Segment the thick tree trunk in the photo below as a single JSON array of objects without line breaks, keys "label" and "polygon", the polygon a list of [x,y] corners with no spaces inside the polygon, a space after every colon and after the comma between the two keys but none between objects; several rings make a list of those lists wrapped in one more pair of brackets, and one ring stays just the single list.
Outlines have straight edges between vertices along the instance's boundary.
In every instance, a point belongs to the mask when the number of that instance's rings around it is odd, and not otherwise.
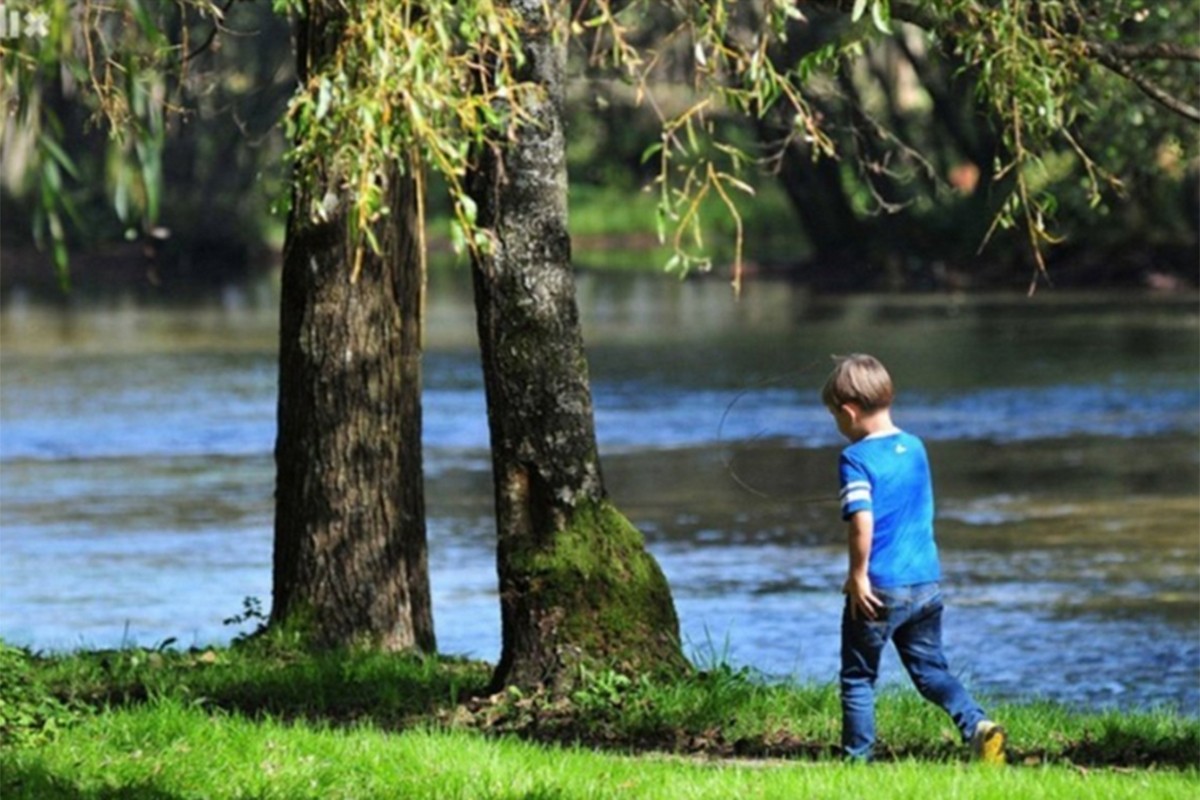
[{"label": "thick tree trunk", "polygon": [[[296,196],[288,228],[282,280],[273,604],[270,625],[292,630],[316,646],[364,645],[389,649],[435,649],[427,564],[421,445],[421,314],[424,285],[417,239],[414,182],[395,173],[388,187],[390,211],[378,228],[382,258],[366,252],[358,278],[352,279],[353,246],[342,214],[350,198],[331,180],[340,202],[330,222],[316,223],[308,217],[309,197]],[[343,20],[338,6],[312,5],[310,16],[301,21],[297,39],[301,75],[331,52]],[[320,163],[297,166],[323,172]]]},{"label": "thick tree trunk", "polygon": [[547,20],[543,3],[523,0],[511,4],[524,18],[527,63],[522,78],[545,89],[541,100],[527,104],[537,123],[523,126],[503,153],[488,153],[474,183],[482,227],[492,234],[492,247],[476,256],[473,272],[492,444],[498,532],[498,563],[502,616],[502,655],[494,677],[495,686],[547,687],[560,692],[577,678],[581,664],[633,671],[683,668],[676,613],[663,573],[644,547],[642,536],[607,500],[598,456],[587,368],[576,303],[567,226],[567,184],[563,122],[565,48],[553,29],[562,19]]}]

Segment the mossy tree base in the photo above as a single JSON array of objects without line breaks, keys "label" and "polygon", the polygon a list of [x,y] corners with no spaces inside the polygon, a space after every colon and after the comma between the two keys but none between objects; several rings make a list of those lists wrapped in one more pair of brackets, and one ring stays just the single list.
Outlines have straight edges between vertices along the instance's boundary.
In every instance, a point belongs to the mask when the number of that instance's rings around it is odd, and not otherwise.
[{"label": "mossy tree base", "polygon": [[511,553],[507,567],[509,588],[502,600],[510,633],[494,679],[495,688],[510,686],[547,689],[555,694],[570,691],[586,673],[612,670],[627,674],[658,673],[679,674],[688,668],[680,648],[678,619],[666,580],[654,558],[645,550],[642,534],[607,501],[589,502],[576,509],[567,526],[543,546]]}]

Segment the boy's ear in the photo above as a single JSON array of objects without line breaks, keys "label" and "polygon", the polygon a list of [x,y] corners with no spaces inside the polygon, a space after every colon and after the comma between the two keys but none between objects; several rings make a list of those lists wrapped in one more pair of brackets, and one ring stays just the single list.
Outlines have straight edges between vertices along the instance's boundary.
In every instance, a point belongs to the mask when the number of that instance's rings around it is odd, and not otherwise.
[{"label": "boy's ear", "polygon": [[861,406],[857,403],[851,401],[842,404],[840,408],[849,418],[853,422],[857,422],[863,414]]}]

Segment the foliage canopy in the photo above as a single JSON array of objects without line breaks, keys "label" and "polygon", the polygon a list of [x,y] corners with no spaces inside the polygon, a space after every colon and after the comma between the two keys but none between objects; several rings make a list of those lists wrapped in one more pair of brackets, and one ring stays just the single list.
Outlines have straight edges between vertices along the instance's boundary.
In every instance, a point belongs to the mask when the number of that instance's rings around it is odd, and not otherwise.
[{"label": "foliage canopy", "polygon": [[[833,75],[906,27],[914,27],[971,79],[1003,142],[1002,155],[990,167],[1004,194],[992,227],[1022,225],[1041,270],[1057,200],[1052,182],[1036,178],[1047,155],[1066,144],[1084,166],[1093,205],[1105,190],[1120,190],[1121,171],[1146,160],[1133,137],[1104,118],[1115,102],[1137,106],[1151,123],[1169,133],[1182,163],[1194,158],[1200,31],[1200,9],[1189,3],[953,0],[935,4],[903,0],[626,0],[545,1],[558,11],[558,33],[582,54],[590,72],[626,83],[660,121],[660,136],[642,155],[656,163],[660,237],[674,246],[670,266],[686,269],[708,263],[698,208],[714,198],[739,221],[734,195],[752,192],[745,171],[773,157],[724,134],[718,120],[732,116],[786,118],[789,143],[800,140],[814,157],[844,157],[814,98],[838,90]],[[534,89],[513,78],[525,54],[513,5],[534,0],[448,2],[407,0],[274,0],[275,10],[338,27],[338,48],[318,63],[305,65],[285,117],[293,179],[309,202],[303,212],[321,220],[342,202],[358,248],[378,248],[371,225],[387,212],[382,200],[390,170],[421,177],[430,170],[440,175],[452,198],[460,246],[487,247],[463,183],[482,148],[501,147],[527,123],[523,105]],[[178,0],[162,5],[138,0],[56,0],[36,6],[46,21],[44,35],[0,41],[7,142],[22,142],[21,175],[7,178],[37,196],[35,227],[66,271],[65,220],[77,216],[62,186],[77,168],[65,148],[54,99],[65,94],[85,103],[111,139],[109,178],[112,203],[122,217],[151,227],[161,205],[162,143],[166,124],[207,89],[192,68],[198,56],[228,35],[222,24],[235,0]],[[819,21],[827,35],[796,58],[787,57],[789,41]],[[689,102],[670,109],[655,100],[655,85],[685,86]]]}]

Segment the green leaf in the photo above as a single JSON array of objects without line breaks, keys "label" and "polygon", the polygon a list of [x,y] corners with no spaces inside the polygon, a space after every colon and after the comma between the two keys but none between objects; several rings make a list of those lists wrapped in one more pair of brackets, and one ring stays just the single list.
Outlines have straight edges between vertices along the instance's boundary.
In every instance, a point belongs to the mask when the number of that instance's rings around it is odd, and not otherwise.
[{"label": "green leaf", "polygon": [[49,190],[51,196],[54,200],[62,193],[62,185],[61,172],[57,166],[51,162],[43,166],[42,176],[44,184]]},{"label": "green leaf", "polygon": [[376,235],[372,227],[368,225],[362,231],[373,254],[378,255],[382,252],[380,244]]},{"label": "green leaf", "polygon": [[39,142],[52,159],[56,162],[73,178],[78,179],[79,177],[78,171],[73,161],[70,157],[53,138],[43,133],[39,138]]},{"label": "green leaf", "polygon": [[886,35],[890,35],[892,32],[890,25],[890,6],[888,0],[878,0],[871,5],[872,13],[872,21],[877,30]]},{"label": "green leaf", "polygon": [[144,189],[146,206],[145,215],[148,221],[153,222],[158,219],[161,201],[162,178],[161,163],[161,151],[156,147],[148,147],[143,151],[139,150],[141,173],[141,179]]},{"label": "green leaf", "polygon": [[452,250],[457,255],[461,256],[466,249],[466,236],[462,225],[456,220],[451,222],[450,230]]},{"label": "green leaf", "polygon": [[128,222],[130,213],[130,202],[128,186],[126,181],[122,175],[118,179],[114,188],[113,201],[114,209],[122,222]]},{"label": "green leaf", "polygon": [[49,227],[51,236],[53,260],[57,277],[62,290],[67,292],[70,288],[69,257],[64,230],[59,215],[52,211],[48,216]]},{"label": "green leaf", "polygon": [[476,230],[474,237],[474,243],[477,250],[484,254],[490,254],[492,250],[492,245],[493,241],[486,231],[480,230]]},{"label": "green leaf", "polygon": [[660,244],[666,243],[668,210],[660,203],[657,207],[655,216],[657,237]]},{"label": "green leaf", "polygon": [[866,9],[868,0],[855,0],[855,3],[853,7],[851,18],[853,22],[859,21],[862,17]]},{"label": "green leaf", "polygon": [[463,215],[470,225],[474,225],[477,218],[477,205],[473,198],[464,194],[456,199],[460,206]]}]

